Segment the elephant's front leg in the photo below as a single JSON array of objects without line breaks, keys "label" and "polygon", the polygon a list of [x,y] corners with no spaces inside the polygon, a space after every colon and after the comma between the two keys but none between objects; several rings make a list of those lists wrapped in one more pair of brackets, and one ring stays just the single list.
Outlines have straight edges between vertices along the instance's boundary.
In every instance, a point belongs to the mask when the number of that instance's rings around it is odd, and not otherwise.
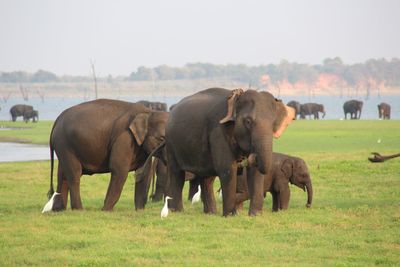
[{"label": "elephant's front leg", "polygon": [[216,202],[213,190],[214,180],[215,180],[215,176],[210,176],[212,177],[208,177],[201,179],[200,183],[201,189],[201,197],[203,202],[204,208],[204,213],[215,214],[216,212]]},{"label": "elephant's front leg", "polygon": [[167,161],[167,168],[168,178],[169,182],[166,195],[172,198],[168,203],[170,209],[174,211],[182,211],[183,209],[182,192],[185,180],[185,172],[179,168],[179,166],[175,159],[174,155],[168,154]]},{"label": "elephant's front leg", "polygon": [[113,208],[119,199],[128,174],[129,168],[121,168],[123,169],[118,169],[112,170],[111,177],[109,185],[104,203],[102,210],[108,211],[112,211]]},{"label": "elephant's front leg", "polygon": [[219,175],[221,183],[223,202],[223,216],[234,215],[236,215],[236,194],[237,172],[237,166],[236,162],[233,162],[231,168],[225,171],[219,172]]},{"label": "elephant's front leg", "polygon": [[250,216],[254,216],[258,214],[262,213],[263,198],[264,179],[264,175],[263,175],[255,168],[247,168],[247,181],[250,198],[250,202],[249,213]]},{"label": "elephant's front leg", "polygon": [[273,212],[277,212],[279,209],[279,193],[273,190],[271,191],[272,199],[272,210]]},{"label": "elephant's front leg", "polygon": [[289,205],[290,197],[290,189],[288,184],[285,188],[280,191],[279,196],[279,209],[283,210],[287,210]]}]

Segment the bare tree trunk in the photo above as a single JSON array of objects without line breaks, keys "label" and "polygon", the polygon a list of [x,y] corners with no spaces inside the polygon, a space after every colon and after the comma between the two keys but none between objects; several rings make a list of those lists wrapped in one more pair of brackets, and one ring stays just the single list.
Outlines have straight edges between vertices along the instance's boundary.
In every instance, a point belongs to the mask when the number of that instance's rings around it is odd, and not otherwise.
[{"label": "bare tree trunk", "polygon": [[95,66],[93,60],[89,60],[91,61],[91,65],[94,82],[95,94],[95,99],[98,99],[97,81],[97,79],[95,71]]},{"label": "bare tree trunk", "polygon": [[25,101],[28,101],[29,99],[28,92],[27,88],[25,88],[21,85],[19,85],[19,88],[22,96]]},{"label": "bare tree trunk", "polygon": [[44,91],[41,91],[37,90],[37,93],[41,99],[41,102],[44,103],[44,98],[45,94]]},{"label": "bare tree trunk", "polygon": [[13,92],[9,92],[8,95],[2,95],[2,99],[4,103],[8,103],[7,102],[10,97],[12,93]]}]

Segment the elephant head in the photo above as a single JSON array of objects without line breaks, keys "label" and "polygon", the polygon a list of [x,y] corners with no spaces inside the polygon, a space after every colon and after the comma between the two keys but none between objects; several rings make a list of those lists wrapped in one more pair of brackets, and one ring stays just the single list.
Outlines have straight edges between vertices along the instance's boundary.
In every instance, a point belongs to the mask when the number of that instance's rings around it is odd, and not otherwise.
[{"label": "elephant head", "polygon": [[291,157],[285,160],[282,164],[281,169],[290,183],[295,185],[304,190],[303,191],[307,190],[308,197],[306,206],[311,207],[313,195],[313,191],[311,179],[306,163],[302,159],[295,157]]},{"label": "elephant head", "polygon": [[219,123],[234,122],[233,133],[235,141],[241,150],[248,155],[252,153],[256,154],[257,158],[257,168],[262,174],[266,174],[270,167],[272,160],[272,141],[273,137],[278,138],[283,133],[286,128],[295,118],[295,109],[285,106],[281,101],[276,99],[269,92],[258,92],[253,90],[249,90],[244,92],[240,89],[236,89],[232,94],[228,100],[228,111],[226,116]]},{"label": "elephant head", "polygon": [[133,134],[138,145],[143,147],[143,148],[148,155],[152,152],[164,141],[165,137],[165,128],[169,113],[165,112],[150,112],[148,113],[141,113],[135,116],[135,117],[130,124],[129,128]]}]

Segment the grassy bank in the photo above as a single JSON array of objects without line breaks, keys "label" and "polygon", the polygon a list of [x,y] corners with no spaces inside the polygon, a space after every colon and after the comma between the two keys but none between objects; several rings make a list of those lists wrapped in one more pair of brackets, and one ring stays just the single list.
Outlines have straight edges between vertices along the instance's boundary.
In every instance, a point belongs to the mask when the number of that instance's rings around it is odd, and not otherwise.
[{"label": "grassy bank", "polygon": [[[313,181],[315,194],[313,208],[305,209],[306,194],[293,186],[289,211],[272,213],[270,195],[264,201],[264,214],[255,218],[249,218],[245,210],[235,217],[221,218],[222,204],[218,199],[218,214],[214,216],[204,215],[200,204],[192,205],[186,200],[185,211],[181,213],[171,213],[168,218],[160,220],[161,203],[149,203],[144,211],[136,212],[133,208],[133,195],[134,175],[130,174],[114,212],[108,213],[100,211],[108,185],[109,175],[83,176],[81,182],[81,194],[85,210],[78,212],[68,210],[62,213],[41,215],[40,211],[46,201],[46,193],[49,187],[49,162],[45,161],[0,164],[0,262],[2,266],[23,265],[71,265],[75,266],[156,265],[190,265],[194,266],[215,265],[342,266],[370,266],[374,265],[395,266],[400,262],[400,175],[400,158],[379,164],[373,164],[366,160],[370,152],[375,151],[385,154],[400,152],[400,121],[296,121],[274,145],[276,151],[303,157],[309,166]],[[8,136],[29,139],[23,131],[31,131],[33,142],[46,143],[52,122],[40,122],[32,129],[0,133],[1,138]]]}]

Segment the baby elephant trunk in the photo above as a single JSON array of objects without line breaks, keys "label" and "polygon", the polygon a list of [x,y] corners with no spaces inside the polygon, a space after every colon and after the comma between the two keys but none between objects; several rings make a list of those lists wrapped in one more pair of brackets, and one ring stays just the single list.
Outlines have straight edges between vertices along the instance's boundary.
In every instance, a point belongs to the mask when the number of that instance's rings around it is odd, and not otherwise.
[{"label": "baby elephant trunk", "polygon": [[306,184],[307,193],[308,197],[306,207],[309,208],[311,207],[312,203],[313,194],[313,190],[311,181]]}]

